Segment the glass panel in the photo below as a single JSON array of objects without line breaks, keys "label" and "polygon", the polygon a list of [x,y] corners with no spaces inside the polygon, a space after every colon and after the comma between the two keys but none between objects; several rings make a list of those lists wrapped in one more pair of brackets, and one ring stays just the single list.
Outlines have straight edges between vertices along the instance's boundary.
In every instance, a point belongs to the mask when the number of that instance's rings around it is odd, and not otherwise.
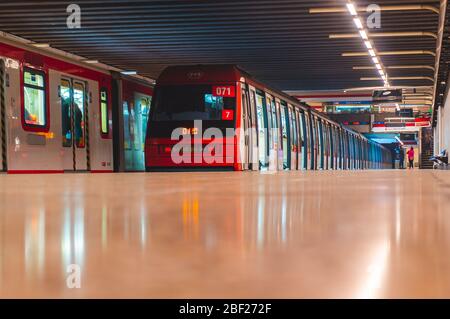
[{"label": "glass panel", "polygon": [[101,102],[101,131],[103,134],[107,134],[109,130],[108,127],[108,109],[107,102]]},{"label": "glass panel", "polygon": [[127,150],[131,150],[131,144],[130,131],[129,114],[128,103],[129,102],[125,101],[123,103],[123,110],[124,130],[124,149]]},{"label": "glass panel", "polygon": [[46,96],[44,79],[44,75],[28,70],[24,72],[24,86],[23,90],[24,94],[24,120],[25,124],[35,126],[46,126]]},{"label": "glass panel", "polygon": [[141,138],[142,150],[146,149],[145,148],[145,138],[147,129],[148,117],[150,109],[151,101],[151,97],[144,97],[146,98],[141,98],[140,103],[140,109],[142,120],[142,134]]},{"label": "glass panel", "polygon": [[79,148],[84,148],[85,146],[85,96],[84,85],[80,83],[75,83],[73,90],[73,107],[74,121],[74,125],[75,145]]},{"label": "glass panel", "polygon": [[31,85],[39,87],[44,88],[44,79],[43,75],[38,74],[27,71],[25,71],[24,74],[24,83],[27,85]]},{"label": "glass panel", "polygon": [[281,106],[281,115],[282,133],[283,153],[283,168],[285,169],[289,168],[288,157],[288,152],[290,152],[290,149],[288,145],[288,130],[286,118],[286,106],[282,105]]},{"label": "glass panel", "polygon": [[222,110],[227,109],[235,110],[235,97],[230,97],[214,96],[212,91],[213,85],[186,85],[184,86],[165,86],[159,87],[155,103],[155,107],[152,119],[156,121],[174,121],[197,120],[202,120],[206,121],[211,120],[222,121]]},{"label": "glass panel", "polygon": [[267,151],[267,135],[264,104],[264,98],[262,95],[256,94],[256,110],[257,114],[258,136],[259,160],[261,169],[266,168],[268,165],[266,157]]},{"label": "glass panel", "polygon": [[144,155],[146,134],[148,117],[150,106],[151,97],[135,92],[133,100],[123,101],[123,108],[124,130],[125,165],[125,171],[145,171],[145,157]]},{"label": "glass panel", "polygon": [[271,109],[272,129],[273,147],[277,152],[279,147],[278,142],[278,133],[279,135],[278,128],[278,124],[276,110],[276,106],[274,100],[271,100],[270,103]]},{"label": "glass panel", "polygon": [[62,143],[63,147],[72,147],[71,114],[71,106],[70,108],[71,101],[71,97],[70,82],[66,80],[62,80],[60,87],[61,104],[62,124]]},{"label": "glass panel", "polygon": [[109,125],[108,106],[108,101],[107,94],[106,90],[102,90],[101,93],[101,111],[100,109],[101,115],[101,133],[106,134],[108,134],[109,130]]},{"label": "glass panel", "polygon": [[45,111],[45,91],[42,89],[38,89],[25,86],[24,89],[24,119],[26,124],[37,126],[46,126]]}]

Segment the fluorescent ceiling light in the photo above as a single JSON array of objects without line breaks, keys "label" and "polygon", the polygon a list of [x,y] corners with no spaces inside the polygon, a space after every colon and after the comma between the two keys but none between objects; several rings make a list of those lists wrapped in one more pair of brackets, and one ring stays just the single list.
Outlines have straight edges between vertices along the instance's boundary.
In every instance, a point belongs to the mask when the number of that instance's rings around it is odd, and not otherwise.
[{"label": "fluorescent ceiling light", "polygon": [[46,43],[34,43],[33,46],[40,48],[45,48],[50,47],[50,45]]},{"label": "fluorescent ceiling light", "polygon": [[365,30],[360,30],[359,32],[362,39],[364,40],[368,40],[368,36]]},{"label": "fluorescent ceiling light", "polygon": [[357,15],[357,11],[353,3],[347,3],[347,8],[351,15],[355,16]]},{"label": "fluorescent ceiling light", "polygon": [[372,49],[371,50],[370,48],[369,53],[372,57],[376,57],[375,51]]},{"label": "fluorescent ceiling light", "polygon": [[100,62],[97,60],[83,60],[83,62],[90,64],[95,64]]},{"label": "fluorescent ceiling light", "polygon": [[373,48],[371,42],[369,41],[364,41],[365,46],[369,49],[372,49]]},{"label": "fluorescent ceiling light", "polygon": [[354,18],[353,20],[358,29],[363,29],[363,25],[360,19],[358,18]]},{"label": "fluorescent ceiling light", "polygon": [[372,59],[375,64],[379,64],[379,59],[377,57],[373,57]]},{"label": "fluorescent ceiling light", "polygon": [[135,71],[121,71],[121,74],[128,75],[135,75],[138,73]]}]

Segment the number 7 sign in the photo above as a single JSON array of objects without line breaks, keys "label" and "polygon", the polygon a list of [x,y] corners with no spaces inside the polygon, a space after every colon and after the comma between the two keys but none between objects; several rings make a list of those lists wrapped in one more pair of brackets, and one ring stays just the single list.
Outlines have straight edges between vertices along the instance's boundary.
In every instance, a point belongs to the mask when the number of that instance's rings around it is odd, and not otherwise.
[{"label": "number 7 sign", "polygon": [[230,110],[224,109],[226,110],[222,110],[222,120],[233,120],[234,118],[234,110]]}]

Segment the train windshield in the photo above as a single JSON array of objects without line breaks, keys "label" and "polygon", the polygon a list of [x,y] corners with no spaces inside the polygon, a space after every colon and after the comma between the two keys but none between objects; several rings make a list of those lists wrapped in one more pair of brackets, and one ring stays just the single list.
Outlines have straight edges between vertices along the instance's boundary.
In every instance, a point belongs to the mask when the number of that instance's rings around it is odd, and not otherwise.
[{"label": "train windshield", "polygon": [[228,85],[223,86],[203,85],[184,85],[176,86],[169,85],[157,87],[156,96],[152,116],[152,121],[191,121],[195,120],[210,121],[220,121],[228,118],[226,117],[230,110],[234,110],[236,101],[235,96],[235,90],[234,86]]}]

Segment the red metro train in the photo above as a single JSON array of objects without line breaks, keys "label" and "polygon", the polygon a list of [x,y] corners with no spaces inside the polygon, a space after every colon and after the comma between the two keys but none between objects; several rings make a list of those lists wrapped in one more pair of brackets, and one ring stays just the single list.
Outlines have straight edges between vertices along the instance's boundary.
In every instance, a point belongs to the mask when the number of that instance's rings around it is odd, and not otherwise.
[{"label": "red metro train", "polygon": [[186,169],[257,170],[279,171],[283,170],[376,169],[390,168],[392,164],[390,151],[382,146],[316,112],[290,96],[264,85],[236,66],[230,65],[199,65],[195,66],[175,66],[166,68],[157,81],[149,117],[145,151],[146,171],[153,171]]},{"label": "red metro train", "polygon": [[100,63],[87,63],[82,58],[51,48],[37,48],[24,39],[2,34],[0,38],[0,171],[10,173],[60,173],[76,171],[87,172],[144,171],[175,169],[213,168],[234,170],[339,169],[383,168],[390,166],[390,153],[382,147],[316,113],[289,96],[263,85],[235,66],[189,66],[169,67],[160,76],[153,101],[153,84],[140,76],[124,76],[116,69]]}]

